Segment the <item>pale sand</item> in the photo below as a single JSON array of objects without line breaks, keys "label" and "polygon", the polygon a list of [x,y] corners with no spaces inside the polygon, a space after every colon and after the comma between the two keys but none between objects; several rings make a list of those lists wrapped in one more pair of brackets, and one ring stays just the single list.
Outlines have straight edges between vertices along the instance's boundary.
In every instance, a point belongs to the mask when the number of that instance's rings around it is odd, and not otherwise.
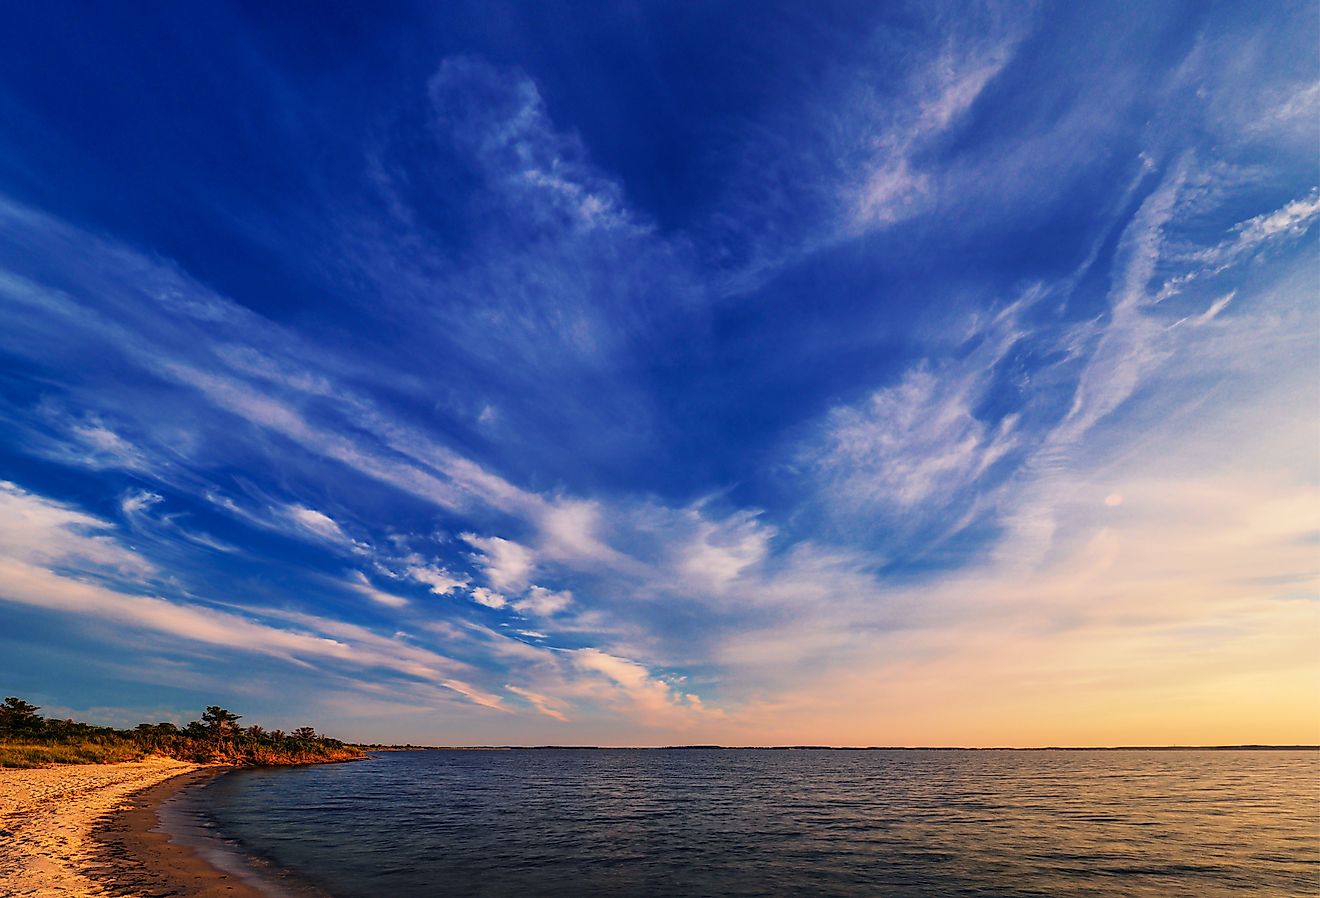
[{"label": "pale sand", "polygon": [[156,758],[142,761],[102,765],[70,765],[33,769],[0,769],[0,894],[9,898],[38,898],[106,895],[107,891],[86,874],[96,863],[97,844],[92,837],[93,824],[101,817],[127,806],[132,794],[199,767],[195,764]]}]

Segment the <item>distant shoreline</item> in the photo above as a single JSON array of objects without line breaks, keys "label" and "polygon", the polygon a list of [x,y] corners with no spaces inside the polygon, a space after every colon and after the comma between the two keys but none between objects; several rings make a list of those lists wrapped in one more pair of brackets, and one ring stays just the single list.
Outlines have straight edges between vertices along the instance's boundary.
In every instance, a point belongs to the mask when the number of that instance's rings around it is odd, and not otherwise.
[{"label": "distant shoreline", "polygon": [[358,743],[357,747],[367,752],[425,751],[566,751],[570,750],[615,751],[676,751],[699,750],[743,751],[924,751],[1057,752],[1104,751],[1108,752],[1175,751],[1320,751],[1320,745],[1307,744],[1287,745],[1175,745],[1153,746],[1036,746],[1032,747],[918,746],[837,746],[815,745],[752,746],[696,745],[640,746],[552,745],[479,745],[471,746],[449,745],[426,746],[420,745],[371,745]]}]

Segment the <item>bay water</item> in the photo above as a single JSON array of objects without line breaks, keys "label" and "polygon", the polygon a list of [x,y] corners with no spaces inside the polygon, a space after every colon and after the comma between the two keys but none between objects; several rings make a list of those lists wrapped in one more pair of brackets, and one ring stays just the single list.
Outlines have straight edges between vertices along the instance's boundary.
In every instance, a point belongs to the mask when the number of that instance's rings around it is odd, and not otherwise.
[{"label": "bay water", "polygon": [[232,772],[210,783],[195,805],[215,833],[282,879],[337,898],[435,898],[439,896],[939,896],[1294,896],[1320,894],[1320,753],[1313,751],[1113,751],[582,749],[383,751],[367,762]]}]

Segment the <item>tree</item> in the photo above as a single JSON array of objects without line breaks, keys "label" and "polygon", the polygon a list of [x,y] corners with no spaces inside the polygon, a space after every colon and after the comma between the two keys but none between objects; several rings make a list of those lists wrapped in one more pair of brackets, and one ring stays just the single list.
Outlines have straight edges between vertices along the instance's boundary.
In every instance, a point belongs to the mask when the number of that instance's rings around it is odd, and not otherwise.
[{"label": "tree", "polygon": [[33,732],[40,729],[43,722],[42,718],[37,714],[40,708],[16,697],[8,696],[0,705],[0,732],[24,733]]},{"label": "tree", "polygon": [[208,706],[202,717],[203,724],[208,734],[216,738],[224,738],[234,735],[237,731],[236,723],[241,717],[218,706]]},{"label": "tree", "polygon": [[292,734],[294,738],[304,740],[315,740],[317,736],[315,729],[309,726],[303,726],[294,730]]}]

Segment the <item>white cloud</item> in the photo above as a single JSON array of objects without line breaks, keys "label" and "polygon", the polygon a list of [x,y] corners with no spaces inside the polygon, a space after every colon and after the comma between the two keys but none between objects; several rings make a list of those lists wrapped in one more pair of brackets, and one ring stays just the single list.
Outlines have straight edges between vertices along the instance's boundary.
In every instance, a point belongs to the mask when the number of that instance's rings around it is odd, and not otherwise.
[{"label": "white cloud", "polygon": [[524,586],[535,565],[535,557],[531,550],[521,544],[498,537],[482,537],[472,533],[463,533],[460,538],[479,551],[472,559],[481,566],[492,587],[497,590],[517,590]]},{"label": "white cloud", "polygon": [[[724,686],[745,696],[758,689],[767,701],[729,711],[762,739],[791,742],[828,729],[843,743],[928,744],[971,732],[983,744],[1022,744],[1048,738],[1067,744],[1103,744],[1116,727],[1204,742],[1244,740],[1249,732],[1275,732],[1279,741],[1306,732],[1296,710],[1320,680],[1312,635],[1320,624],[1320,581],[1316,577],[1314,534],[1320,531],[1320,506],[1310,469],[1319,432],[1315,419],[1288,419],[1300,385],[1315,372],[1315,350],[1269,340],[1282,358],[1258,363],[1256,374],[1279,382],[1240,384],[1252,401],[1199,402],[1190,414],[1160,415],[1134,430],[1108,429],[1098,451],[1073,456],[1066,467],[1038,467],[1014,488],[1028,507],[1048,509],[1054,536],[1050,553],[1039,553],[1034,532],[1012,528],[991,558],[911,584],[885,583],[865,574],[848,584],[845,566],[810,576],[803,558],[790,574],[818,591],[785,586],[808,611],[728,635],[715,650],[724,662]],[[1144,718],[1152,707],[1181,707],[1174,696],[1196,711],[1156,721]],[[1247,334],[1261,326],[1261,319],[1236,322]],[[1180,375],[1165,368],[1156,376],[1163,385]],[[884,682],[903,683],[902,690],[876,689]],[[1157,394],[1140,400],[1160,408]]]},{"label": "white cloud", "polygon": [[1257,91],[1252,92],[1249,114],[1255,117],[1243,127],[1238,121],[1229,122],[1226,131],[1240,130],[1250,135],[1275,141],[1291,138],[1303,146],[1309,147],[1314,141],[1314,123],[1320,113],[1320,82],[1310,82],[1298,86],[1294,89],[1276,92],[1263,103]]},{"label": "white cloud", "polygon": [[[1307,232],[1320,216],[1320,190],[1312,190],[1308,196],[1293,200],[1276,210],[1260,214],[1237,224],[1229,231],[1232,235],[1214,245],[1186,253],[1179,261],[1192,263],[1192,268],[1166,280],[1153,301],[1161,302],[1182,292],[1193,282],[1216,277],[1273,246],[1298,238]],[[1204,320],[1214,317],[1210,313]]]},{"label": "white cloud", "polygon": [[722,592],[746,571],[764,561],[769,553],[769,544],[776,531],[758,520],[758,513],[749,511],[739,512],[721,521],[705,519],[699,506],[686,512],[693,531],[688,541],[676,545],[680,571],[686,579],[705,589]]},{"label": "white cloud", "polygon": [[481,690],[465,682],[452,679],[441,680],[441,685],[466,697],[476,704],[510,714],[510,710],[505,706],[501,697]]},{"label": "white cloud", "polygon": [[1214,319],[1232,302],[1238,291],[1233,290],[1215,300],[1202,314],[1193,319],[1194,326],[1201,326],[1209,323]]},{"label": "white cloud", "polygon": [[670,687],[664,680],[652,676],[642,664],[592,648],[572,650],[570,657],[579,668],[602,675],[615,684],[629,701],[650,712],[667,713],[679,702],[679,697],[672,694]]},{"label": "white cloud", "polygon": [[506,599],[503,595],[483,587],[477,587],[472,590],[471,595],[472,599],[477,603],[486,607],[494,609],[500,609],[505,607],[507,603]]},{"label": "white cloud", "polygon": [[571,605],[573,600],[572,594],[569,590],[553,591],[539,586],[533,585],[524,597],[514,603],[513,608],[520,613],[527,614],[538,617],[550,617],[563,611]]},{"label": "white cloud", "polygon": [[91,467],[118,467],[130,470],[141,470],[145,465],[145,456],[136,447],[112,430],[93,419],[85,423],[75,424],[70,428],[70,432],[92,451],[85,460]]},{"label": "white cloud", "polygon": [[616,564],[621,561],[619,553],[603,544],[597,536],[602,510],[599,502],[558,498],[545,503],[535,515],[541,541],[538,547],[541,551],[559,559],[593,560]]},{"label": "white cloud", "polygon": [[125,522],[139,539],[149,540],[161,551],[177,553],[181,548],[179,540],[214,551],[230,554],[240,551],[235,547],[206,533],[190,530],[177,523],[178,513],[153,515],[153,509],[164,504],[164,496],[149,490],[135,490],[127,493],[120,499],[120,512]]},{"label": "white cloud", "polygon": [[1233,230],[1236,236],[1234,242],[1214,248],[1202,256],[1209,261],[1217,261],[1225,255],[1236,257],[1280,236],[1297,237],[1306,232],[1320,215],[1320,190],[1313,190],[1308,196],[1294,200],[1277,210],[1259,215],[1238,224]]},{"label": "white cloud", "polygon": [[304,530],[329,542],[347,545],[352,545],[353,541],[342,529],[338,523],[328,516],[321,512],[305,506],[295,504],[287,507],[285,511],[295,524]]},{"label": "white cloud", "polygon": [[[596,648],[561,650],[554,653],[571,664],[558,688],[593,703],[629,717],[637,732],[652,731],[669,732],[690,730],[723,715],[720,710],[707,708],[696,694],[683,688],[682,678],[668,678],[654,675],[642,663]],[[636,745],[638,740],[635,734],[629,741]]]},{"label": "white cloud", "polygon": [[[1156,293],[1148,289],[1166,248],[1164,234],[1179,211],[1183,191],[1197,173],[1194,159],[1185,155],[1144,202],[1122,235],[1117,261],[1118,273],[1110,298],[1110,316],[1079,380],[1072,407],[1062,423],[1054,430],[1038,455],[1045,457],[1061,453],[1133,396],[1163,363],[1183,349],[1192,338],[1181,337],[1150,313],[1151,306],[1163,301],[1196,277],[1218,274],[1246,260],[1270,241],[1299,236],[1320,216],[1320,193],[1292,201],[1282,208],[1241,222],[1231,230],[1237,235],[1212,247],[1181,256],[1199,266],[1186,274],[1168,280]],[[1236,297],[1236,290],[1216,299],[1193,323],[1202,325],[1214,319]]]},{"label": "white cloud", "polygon": [[296,531],[303,534],[309,534],[324,542],[346,550],[356,555],[370,555],[373,551],[371,546],[352,537],[333,518],[318,510],[298,504],[290,504],[283,509],[283,513],[295,526]]},{"label": "white cloud", "polygon": [[126,495],[121,499],[120,506],[121,511],[127,518],[145,511],[154,505],[161,502],[162,498],[159,494],[146,490],[139,490]]},{"label": "white cloud", "polygon": [[1147,291],[1161,253],[1164,229],[1176,211],[1179,195],[1193,163],[1190,157],[1184,157],[1143,203],[1121,236],[1115,263],[1117,270],[1110,296],[1109,319],[1080,377],[1069,413],[1051,435],[1045,452],[1063,451],[1129,398],[1169,353],[1164,326],[1146,313],[1152,298]]},{"label": "white cloud", "polygon": [[527,700],[541,713],[552,718],[566,723],[568,718],[556,705],[554,700],[534,691],[512,685],[505,685],[507,690]]},{"label": "white cloud", "polygon": [[[159,365],[159,369],[171,379],[193,386],[219,407],[262,427],[289,438],[309,452],[336,460],[365,475],[446,508],[460,508],[464,503],[463,489],[431,472],[425,466],[408,462],[381,451],[369,441],[359,442],[330,429],[314,426],[295,408],[257,391],[242,381],[202,371],[187,364],[172,362]],[[464,470],[469,476],[475,491],[499,490],[497,482],[469,463]],[[385,427],[385,421],[368,418],[364,423],[377,426],[376,434],[388,443],[399,438]],[[341,401],[357,412],[372,411],[352,404],[351,397],[341,396]],[[443,458],[448,453],[431,446],[436,450],[432,460]],[[402,452],[399,447],[389,448]]]},{"label": "white cloud", "polygon": [[[345,665],[357,671],[375,669],[436,684],[481,704],[499,708],[499,699],[453,678],[465,665],[401,639],[382,636],[362,627],[330,619],[267,609],[237,613],[139,593],[150,586],[157,570],[147,561],[115,540],[110,523],[6,483],[0,483],[0,601],[17,602],[54,612],[107,621],[130,630],[158,633],[235,652],[268,656],[301,665],[322,664],[334,671]],[[127,578],[138,592],[120,592],[111,585]],[[290,622],[295,628],[277,627],[259,620],[257,616]]]},{"label": "white cloud", "polygon": [[474,162],[486,171],[494,187],[522,206],[520,212],[531,221],[556,215],[579,229],[630,227],[631,223],[618,185],[600,174],[587,160],[585,150],[576,136],[555,130],[535,83],[518,71],[502,71],[475,57],[457,56],[446,59],[430,82],[430,94],[441,129],[471,154]]},{"label": "white cloud", "polygon": [[966,500],[992,466],[1023,444],[1020,411],[1001,412],[998,421],[979,418],[974,412],[990,387],[997,367],[1014,347],[1031,336],[1018,322],[1019,317],[1042,300],[1045,292],[1034,287],[988,320],[974,321],[961,345],[945,357],[923,360],[909,367],[895,384],[875,390],[860,401],[832,409],[818,427],[816,435],[797,451],[797,459],[822,491],[828,514],[846,520],[858,515],[883,515],[895,533],[949,514],[948,507],[957,500]]},{"label": "white cloud", "polygon": [[812,460],[833,483],[831,500],[855,507],[887,507],[904,510],[932,502],[942,506],[958,491],[970,485],[1017,444],[1014,427],[1018,418],[1010,414],[993,426],[972,416],[972,406],[978,397],[980,372],[972,374],[922,365],[908,371],[897,385],[873,392],[864,403],[835,409],[830,415],[824,444]]},{"label": "white cloud", "polygon": [[409,577],[430,587],[431,591],[437,595],[447,595],[465,586],[470,582],[467,577],[455,574],[440,566],[432,565],[415,564],[407,567],[404,571]]},{"label": "white cloud", "polygon": [[100,573],[143,583],[157,573],[155,566],[114,539],[112,525],[96,517],[28,492],[10,482],[0,480],[0,550],[4,556],[31,566],[60,568],[87,573]]},{"label": "white cloud", "polygon": [[1004,36],[997,40],[984,34],[967,39],[953,39],[939,56],[917,67],[920,74],[906,89],[906,95],[899,98],[877,98],[861,93],[859,117],[879,118],[869,146],[862,152],[861,174],[846,182],[847,230],[855,231],[892,224],[922,211],[936,186],[936,175],[920,169],[915,161],[920,148],[959,120],[1011,58],[1017,43],[1017,36]]},{"label": "white cloud", "polygon": [[[103,416],[95,414],[73,415],[53,401],[45,400],[37,404],[35,415],[43,432],[28,434],[29,446],[35,453],[60,462],[96,470],[117,469],[142,473],[155,473],[161,466],[161,459],[156,458],[121,434]],[[0,271],[0,285],[4,279],[5,273]]]},{"label": "white cloud", "polygon": [[377,589],[362,572],[354,571],[350,576],[351,586],[354,591],[381,605],[393,608],[399,608],[406,607],[409,603],[406,598]]}]

